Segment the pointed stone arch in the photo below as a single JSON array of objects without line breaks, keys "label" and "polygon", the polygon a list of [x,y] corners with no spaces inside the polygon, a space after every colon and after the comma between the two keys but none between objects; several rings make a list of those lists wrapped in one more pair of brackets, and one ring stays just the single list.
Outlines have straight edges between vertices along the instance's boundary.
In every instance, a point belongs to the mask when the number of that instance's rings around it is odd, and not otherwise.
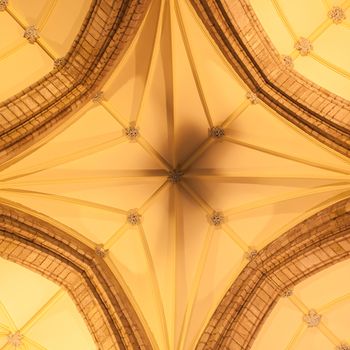
[{"label": "pointed stone arch", "polygon": [[102,86],[108,75],[119,61],[132,41],[144,17],[151,2],[150,0],[93,0],[90,8],[78,35],[66,56],[55,61],[55,68],[40,80],[0,104],[0,161],[5,162],[32,145],[70,117],[76,111],[87,103]]},{"label": "pointed stone arch", "polygon": [[295,285],[312,275],[330,266],[346,259],[350,258],[350,199],[345,199],[317,213],[288,231],[259,252],[257,256],[246,266],[237,279],[229,289],[211,318],[197,345],[196,349],[215,349],[248,350],[252,344],[264,322],[281,296],[284,296],[286,292]]},{"label": "pointed stone arch", "polygon": [[290,62],[278,53],[262,27],[249,1],[245,0],[189,0],[209,33],[229,63],[257,97],[289,121],[324,144],[347,156],[350,156],[350,102],[339,96],[332,93],[309,80],[288,66]]},{"label": "pointed stone arch", "polygon": [[0,203],[0,253],[1,257],[22,265],[40,274],[66,289],[72,298],[84,318],[99,349],[104,350],[127,349],[152,349],[151,344],[136,313],[119,283],[103,259],[95,251],[62,230],[42,220],[20,210]]}]

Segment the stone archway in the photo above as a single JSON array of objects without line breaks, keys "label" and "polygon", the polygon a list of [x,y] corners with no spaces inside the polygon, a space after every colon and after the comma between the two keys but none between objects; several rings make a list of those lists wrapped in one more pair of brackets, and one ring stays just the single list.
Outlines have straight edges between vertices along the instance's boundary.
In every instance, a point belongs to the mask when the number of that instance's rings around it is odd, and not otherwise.
[{"label": "stone archway", "polygon": [[148,349],[152,348],[141,323],[118,282],[103,259],[92,249],[56,227],[22,211],[0,203],[0,256],[24,266],[39,273],[45,277],[64,287],[68,291],[84,318],[100,350],[131,349]]},{"label": "stone archway", "polygon": [[6,162],[32,145],[59,125],[90,100],[98,90],[120,60],[134,37],[150,5],[150,0],[94,0],[80,30],[72,46],[66,56],[55,60],[53,70],[37,82],[0,104],[0,158],[2,162]]},{"label": "stone archway", "polygon": [[262,27],[249,1],[245,0],[190,0],[195,10],[218,47],[226,58],[232,69],[238,73],[257,97],[289,121],[321,142],[347,156],[350,155],[349,128],[350,102],[330,92],[314,83],[292,69],[289,61],[280,56]]},{"label": "stone archway", "polygon": [[246,350],[250,348],[258,332],[280,297],[287,295],[292,287],[306,278],[334,264],[350,257],[350,199],[345,199],[323,210],[292,228],[261,251],[257,255],[245,268],[230,288],[214,313],[198,343],[197,349],[217,349]]}]

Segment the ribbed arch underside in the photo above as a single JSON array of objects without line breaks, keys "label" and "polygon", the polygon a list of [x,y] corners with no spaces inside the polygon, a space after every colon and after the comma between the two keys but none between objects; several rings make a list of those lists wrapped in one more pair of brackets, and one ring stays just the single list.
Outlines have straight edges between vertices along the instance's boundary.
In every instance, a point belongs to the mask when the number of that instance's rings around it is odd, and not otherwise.
[{"label": "ribbed arch underside", "polygon": [[99,349],[151,349],[146,335],[124,293],[114,276],[103,261],[95,252],[62,230],[30,214],[21,211],[15,203],[8,202],[9,205],[1,204],[0,211],[0,257],[13,261],[41,274],[64,288],[72,297],[79,310],[83,316]]},{"label": "ribbed arch underside", "polygon": [[[101,85],[107,74],[121,58],[122,54],[131,42],[150,2],[149,0],[140,0],[117,1],[105,0],[101,1],[93,0],[80,31],[68,52],[62,57],[55,57],[48,43],[39,38],[32,43],[46,52],[55,64],[55,68],[38,81],[0,104],[0,156],[3,163],[24,150],[65,121],[88,101]],[[25,19],[15,14],[10,4],[5,10],[24,30],[29,26]],[[37,29],[41,23],[35,23]]]},{"label": "ribbed arch underside", "polygon": [[[257,61],[254,45],[243,47],[246,31],[261,29],[246,1],[147,1],[111,2],[106,0],[94,3],[65,66],[39,82],[37,88],[60,75],[78,83],[74,101],[58,95],[57,104],[45,109],[45,117],[28,113],[17,118],[10,143],[4,139],[4,162],[0,167],[0,201],[19,208],[18,222],[29,219],[57,233],[57,238],[83,248],[88,276],[97,283],[96,292],[105,299],[100,311],[109,333],[107,338],[94,329],[95,321],[87,321],[101,349],[127,348],[166,349],[215,349],[220,346],[247,350],[268,313],[257,314],[256,328],[245,318],[236,322],[236,299],[260,300],[260,294],[248,294],[253,280],[245,279],[247,272],[266,287],[271,297],[266,300],[266,310],[271,310],[284,284],[265,278],[266,272],[256,267],[264,255],[282,242],[293,250],[307,226],[316,227],[320,217],[325,230],[335,224],[335,235],[343,226],[348,206],[340,200],[350,197],[347,118],[348,102],[332,94],[325,96],[317,86],[277,63],[273,48],[265,37],[253,36],[254,40],[262,40],[266,56]],[[301,99],[285,85],[277,94],[262,77],[267,74],[261,66],[274,62],[272,76],[283,74],[287,82],[294,79],[312,94],[319,93],[334,114],[325,113]],[[33,88],[4,103],[4,111],[30,95]],[[113,282],[99,283],[91,270],[96,267]],[[339,250],[339,256],[328,259],[319,269],[346,257],[347,250]],[[88,101],[107,77],[107,71],[112,72],[103,87],[104,93],[95,95],[94,102]],[[184,174],[178,184],[169,176],[175,168]],[[95,43],[88,54],[82,49],[92,34]],[[35,122],[28,128],[20,124],[24,115]],[[246,72],[243,64],[257,81],[241,80]],[[79,112],[63,118],[66,112],[75,109],[87,102]],[[101,17],[111,33],[101,32]],[[328,206],[324,212],[301,224],[304,220]],[[241,321],[247,328],[240,333],[235,328]],[[306,251],[314,244],[303,236]],[[51,251],[65,252],[59,242]],[[68,246],[70,263],[77,260]],[[7,245],[12,234],[10,229],[3,241]],[[252,263],[247,263],[257,250],[261,251]],[[22,131],[35,136],[29,143]],[[82,77],[80,60],[87,62]],[[276,256],[266,259],[266,264],[272,264]],[[3,132],[6,137],[12,133],[11,127]],[[229,56],[234,51],[240,54],[239,58]],[[301,279],[298,274],[293,280],[293,285]],[[111,67],[120,59],[119,65],[112,71]],[[222,29],[228,37],[217,35]],[[309,273],[318,269],[312,265]],[[4,223],[10,220],[3,214]],[[130,130],[137,134],[130,138]],[[41,244],[46,247],[48,237]],[[130,213],[138,214],[131,220]],[[234,32],[239,34],[231,41]],[[272,97],[278,104],[270,103]]]},{"label": "ribbed arch underside", "polygon": [[[315,84],[298,73],[284,63],[282,53],[278,53],[263,29],[249,2],[245,0],[228,1],[224,0],[214,1],[191,0],[192,3],[203,22],[232,68],[236,71],[267,105],[279,112],[285,118],[314,137],[345,155],[349,156],[350,142],[349,122],[350,106],[348,101]],[[324,25],[319,26],[309,38],[315,39],[333,23],[325,14]],[[294,50],[291,59],[298,57],[298,51]],[[346,10],[349,4],[346,0],[342,5]]]},{"label": "ribbed arch underside", "polygon": [[[320,271],[349,258],[350,254],[350,200],[348,199],[337,203],[321,211],[285,233],[265,248],[250,262],[230,288],[211,319],[196,348],[201,349],[250,349],[258,332],[276,304],[281,297],[290,297],[293,303],[306,315],[309,311],[298,298],[291,293],[286,295],[287,290],[292,292],[294,286]],[[328,334],[335,347],[341,345],[341,340],[333,335],[323,323],[320,327],[322,332]]]}]

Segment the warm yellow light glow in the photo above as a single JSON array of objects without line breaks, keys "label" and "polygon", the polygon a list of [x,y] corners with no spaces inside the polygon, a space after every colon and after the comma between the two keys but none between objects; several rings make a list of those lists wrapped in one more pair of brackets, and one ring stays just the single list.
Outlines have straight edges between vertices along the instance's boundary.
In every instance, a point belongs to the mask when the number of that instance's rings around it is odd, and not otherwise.
[{"label": "warm yellow light glow", "polygon": [[[75,119],[60,127],[60,131],[46,137],[39,148],[35,146],[2,166],[0,176],[0,201],[13,206],[24,206],[25,211],[61,227],[92,248],[101,245],[108,250],[107,260],[139,316],[156,350],[192,350],[210,317],[227,290],[247,263],[247,252],[263,248],[290,228],[319,210],[350,195],[350,162],[305,134],[262,103],[252,104],[245,96],[249,90],[231,69],[189,4],[189,0],[154,0],[141,28],[120,64],[105,85],[103,100],[88,107]],[[331,0],[251,0],[252,4],[267,33],[280,53],[293,55],[296,69],[324,87],[346,98],[350,98],[350,62],[342,50],[326,49],[336,44],[343,49],[350,37],[346,26],[335,26],[326,16]],[[52,69],[51,57],[63,56],[71,43],[87,10],[88,1],[38,1],[33,8],[28,1],[14,0],[9,11],[0,15],[0,22],[9,27],[9,33],[0,44],[0,73],[9,86],[0,86],[0,99],[8,97]],[[338,335],[336,317],[346,319],[339,306],[349,304],[350,285],[342,272],[347,266],[326,274],[323,282],[316,277],[297,288],[295,296],[281,300],[271,314],[253,346],[254,350],[277,349],[304,350],[313,346],[330,349],[344,337],[344,327]],[[15,300],[23,300],[22,292],[0,288],[0,341],[9,330],[22,329],[28,349],[95,349],[86,328],[67,295],[43,278],[11,266],[10,270],[26,284],[39,286],[40,292],[28,289],[27,304],[15,306]],[[302,322],[302,315],[311,307],[330,315],[313,334]],[[31,18],[36,19],[43,41],[32,46],[18,38]],[[302,58],[294,48],[294,41],[300,36],[310,37],[315,47],[314,54]],[[181,181],[175,184],[168,181],[169,172],[179,168],[184,172]],[[130,125],[137,125],[140,134],[133,140],[128,139],[125,131]],[[134,225],[126,220],[130,209],[140,214],[140,223]],[[223,138],[213,138],[208,131],[215,126],[225,129]],[[209,220],[214,211],[223,215],[222,223],[216,226]],[[341,295],[334,295],[331,286],[345,280]],[[74,336],[67,334],[74,328]],[[54,332],[63,329],[60,336]]]}]

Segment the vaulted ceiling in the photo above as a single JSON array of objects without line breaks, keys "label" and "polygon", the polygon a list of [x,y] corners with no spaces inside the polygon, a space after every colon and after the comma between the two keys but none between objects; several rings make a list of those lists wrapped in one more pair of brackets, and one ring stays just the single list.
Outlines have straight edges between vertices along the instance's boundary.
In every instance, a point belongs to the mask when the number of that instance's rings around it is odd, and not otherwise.
[{"label": "vaulted ceiling", "polygon": [[[0,57],[0,72],[2,79],[2,83],[0,89],[0,99],[2,101],[16,94],[41,78],[53,69],[53,59],[61,57],[67,53],[79,31],[81,26],[90,6],[90,2],[82,0],[72,1],[61,0],[55,1],[39,0],[32,2],[18,0],[14,0],[9,2],[7,10],[0,13],[0,28],[1,32]],[[37,28],[39,36],[35,44],[30,43],[24,36],[24,31],[31,26]]]},{"label": "vaulted ceiling", "polygon": [[20,341],[16,349],[92,349],[96,349],[93,339],[75,305],[66,291],[47,279],[17,264],[1,259],[0,264],[1,273],[0,310],[0,347],[4,349],[13,349],[15,342]]},{"label": "vaulted ceiling", "polygon": [[[251,4],[259,20],[276,49],[279,53],[290,56],[293,60],[294,68],[302,75],[328,90],[346,99],[350,99],[350,64],[347,51],[350,39],[349,32],[350,26],[349,13],[350,1],[322,1],[318,0],[304,1],[266,1],[252,0]],[[311,45],[308,53],[298,50],[297,44],[301,37],[307,39]]]},{"label": "vaulted ceiling", "polygon": [[[349,342],[346,310],[349,302],[349,285],[343,282],[349,270],[349,261],[333,265],[324,257],[331,248],[317,244],[325,251],[308,256],[314,243],[308,238],[323,234],[322,227],[336,225],[343,230],[328,230],[318,241],[325,242],[349,235],[348,203],[350,191],[348,72],[346,41],[350,38],[348,22],[334,23],[329,13],[335,5],[347,11],[350,3],[314,0],[307,3],[276,0],[198,1],[194,0],[110,1],[86,1],[37,1],[34,6],[23,0],[10,0],[7,9],[0,13],[0,30],[6,31],[6,41],[0,49],[0,68],[3,72],[0,96],[5,102],[0,106],[3,162],[0,166],[0,203],[31,219],[43,233],[56,228],[55,239],[64,236],[53,248],[40,236],[38,249],[59,249],[69,242],[98,270],[88,275],[102,294],[104,304],[118,306],[100,319],[110,317],[108,342],[101,344],[101,332],[92,329],[92,312],[84,312],[82,299],[70,291],[70,295],[87,322],[87,327],[83,322],[58,277],[55,284],[46,280],[50,272],[42,273],[43,277],[1,260],[0,271],[13,271],[14,281],[33,278],[33,292],[13,294],[12,281],[0,297],[5,320],[0,322],[0,339],[7,348],[14,348],[8,336],[20,331],[22,349],[93,349],[92,336],[100,349],[134,348],[175,349],[301,349],[310,348],[331,349]],[[254,292],[259,273],[273,281],[255,289],[257,297],[262,289],[270,301],[254,334],[235,326],[235,300],[246,292],[245,282]],[[280,256],[273,250],[278,241],[286,249],[298,243],[307,232],[309,236],[303,242],[303,277],[288,265],[283,272],[290,271],[290,284],[269,272]],[[33,313],[43,327],[34,335],[23,331],[22,325]],[[21,36],[28,25],[35,25],[41,36],[31,44]],[[308,38],[313,47],[306,56],[294,46],[300,37]],[[334,263],[347,258],[350,247],[344,243],[334,250]],[[311,309],[322,316],[321,322],[310,328],[304,319]],[[46,82],[48,89],[57,89],[40,104],[40,91]],[[61,327],[74,329],[75,339],[54,332]],[[243,315],[256,311],[260,304],[245,302]],[[112,340],[111,322],[116,324],[121,341]],[[40,268],[22,257],[19,262],[41,273]],[[0,245],[2,256],[15,260],[15,250],[10,254]],[[107,285],[96,277],[105,274],[114,280]],[[49,302],[58,292],[65,304]],[[292,291],[284,298],[279,297],[286,286]],[[30,301],[33,310],[27,310],[20,305]],[[16,234],[26,230],[23,219]],[[12,294],[18,301],[15,308],[9,299]],[[288,257],[294,253],[297,265],[297,250],[286,251]],[[111,294],[123,295],[114,303]],[[37,287],[44,293],[39,299],[35,291]],[[1,229],[10,233],[8,221]],[[53,77],[65,82],[56,86]],[[244,281],[249,271],[253,280]],[[67,326],[63,318],[75,321]],[[245,328],[248,316],[240,324]],[[19,92],[34,82],[32,88]]]}]

